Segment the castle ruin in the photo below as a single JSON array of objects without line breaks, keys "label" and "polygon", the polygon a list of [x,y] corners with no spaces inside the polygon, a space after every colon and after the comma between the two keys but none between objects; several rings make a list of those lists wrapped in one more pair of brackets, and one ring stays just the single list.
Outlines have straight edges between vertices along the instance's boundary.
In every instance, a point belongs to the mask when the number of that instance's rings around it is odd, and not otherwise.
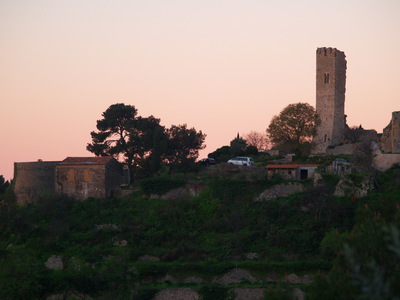
[{"label": "castle ruin", "polygon": [[314,147],[313,154],[330,154],[334,155],[343,154],[356,154],[361,151],[365,151],[365,145],[376,145],[379,149],[374,151],[374,167],[379,170],[383,171],[391,167],[392,163],[400,162],[400,111],[392,112],[392,118],[388,126],[384,129],[380,142],[376,130],[366,130],[361,127],[357,128],[350,128],[346,123],[346,117],[344,109],[346,86],[346,74],[347,64],[344,53],[335,48],[317,48],[316,55],[316,112],[319,116],[320,122],[317,127],[317,134],[313,139]]},{"label": "castle ruin", "polygon": [[393,153],[396,152],[400,152],[400,111],[397,111],[392,113],[392,118],[388,126],[383,129],[383,133],[381,139],[381,147],[382,151],[387,152]]}]

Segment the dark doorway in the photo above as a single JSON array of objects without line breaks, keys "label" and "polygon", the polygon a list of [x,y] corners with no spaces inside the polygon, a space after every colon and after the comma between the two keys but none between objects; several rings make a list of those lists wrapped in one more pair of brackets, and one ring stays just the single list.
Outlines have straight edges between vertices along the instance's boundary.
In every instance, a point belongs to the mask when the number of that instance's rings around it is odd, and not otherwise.
[{"label": "dark doorway", "polygon": [[303,180],[308,178],[308,170],[304,169],[305,170],[300,170],[300,179]]}]

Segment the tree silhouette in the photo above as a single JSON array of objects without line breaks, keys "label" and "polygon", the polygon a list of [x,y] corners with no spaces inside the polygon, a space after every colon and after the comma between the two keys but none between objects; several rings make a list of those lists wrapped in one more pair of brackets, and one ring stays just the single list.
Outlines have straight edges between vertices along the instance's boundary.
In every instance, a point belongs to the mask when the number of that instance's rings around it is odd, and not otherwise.
[{"label": "tree silhouette", "polygon": [[[160,120],[152,116],[145,118],[141,117],[137,117],[137,111],[135,107],[131,105],[126,105],[122,103],[112,105],[102,114],[103,118],[97,121],[97,126],[98,132],[91,132],[92,142],[87,145],[87,150],[93,153],[97,156],[113,156],[128,165],[131,181],[133,180],[134,168],[140,166],[145,159],[155,159],[153,151],[156,148],[154,143],[162,140],[160,136],[165,129],[159,124]],[[159,138],[155,139],[156,135]],[[162,159],[158,158],[159,162]]]},{"label": "tree silhouette", "polygon": [[275,115],[272,119],[267,130],[268,136],[275,147],[290,146],[291,150],[296,150],[300,148],[300,145],[311,141],[316,132],[316,126],[319,121],[314,108],[310,105],[306,103],[296,103],[294,104],[290,104],[281,111],[279,115]]}]

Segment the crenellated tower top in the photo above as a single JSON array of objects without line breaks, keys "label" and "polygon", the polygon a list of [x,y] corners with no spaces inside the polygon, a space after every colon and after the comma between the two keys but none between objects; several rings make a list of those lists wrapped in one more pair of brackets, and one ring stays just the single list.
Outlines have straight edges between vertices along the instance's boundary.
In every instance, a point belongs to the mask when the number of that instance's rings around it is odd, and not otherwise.
[{"label": "crenellated tower top", "polygon": [[333,57],[340,56],[345,57],[345,56],[344,52],[339,50],[335,48],[327,47],[320,47],[322,48],[317,48],[316,54],[322,56],[335,56]]}]

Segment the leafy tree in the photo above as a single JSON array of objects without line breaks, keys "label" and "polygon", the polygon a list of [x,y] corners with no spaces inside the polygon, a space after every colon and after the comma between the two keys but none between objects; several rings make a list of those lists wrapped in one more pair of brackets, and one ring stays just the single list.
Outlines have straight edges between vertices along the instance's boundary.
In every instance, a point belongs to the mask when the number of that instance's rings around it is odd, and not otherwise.
[{"label": "leafy tree", "polygon": [[245,151],[245,155],[256,155],[258,154],[258,150],[256,146],[250,145],[246,147]]},{"label": "leafy tree", "polygon": [[316,126],[319,121],[314,108],[310,105],[306,103],[297,103],[293,104],[290,104],[281,111],[279,115],[275,115],[272,119],[267,130],[268,136],[276,148],[288,146],[292,150],[296,150],[300,149],[300,145],[310,142],[316,131]]},{"label": "leafy tree", "polygon": [[246,141],[237,134],[237,137],[233,139],[230,143],[230,151],[233,156],[243,155],[247,146],[247,145]]},{"label": "leafy tree", "polygon": [[136,145],[135,148],[134,161],[136,166],[139,167],[144,175],[148,175],[153,174],[160,169],[163,157],[168,145],[168,141],[165,127],[160,125],[160,119],[157,119],[152,116],[146,118],[138,117],[136,121],[136,126],[130,130],[130,140],[132,144]]},{"label": "leafy tree", "polygon": [[215,151],[208,154],[208,157],[213,158],[220,162],[227,162],[231,157],[230,146],[223,146],[219,148],[215,150]]},{"label": "leafy tree", "polygon": [[252,146],[256,147],[259,151],[266,150],[268,147],[269,142],[266,133],[259,132],[255,131],[250,131],[249,133],[245,134],[243,138],[246,142],[248,146]]},{"label": "leafy tree", "polygon": [[326,235],[321,245],[321,249],[327,254],[336,256],[331,270],[322,276],[318,276],[312,285],[311,292],[308,298],[313,299],[399,299],[400,291],[400,235],[400,220],[399,199],[400,185],[395,184],[400,180],[400,172],[396,172],[399,168],[394,167],[384,173],[378,175],[378,181],[382,180],[385,184],[381,186],[379,193],[372,193],[362,200],[355,200],[356,209],[354,219],[355,223],[351,231],[346,230],[342,232],[331,232]]},{"label": "leafy tree", "polygon": [[[150,158],[157,161],[153,152],[155,140],[161,141],[155,138],[164,131],[160,124],[160,120],[151,116],[147,118],[137,117],[137,109],[131,105],[126,105],[122,103],[112,105],[102,114],[103,118],[97,121],[97,126],[98,132],[91,132],[92,142],[87,145],[87,150],[93,153],[97,156],[106,156],[111,155],[126,163],[130,171],[132,181],[133,178],[134,168],[142,164],[144,160]],[[162,160],[158,157],[158,161]]]},{"label": "leafy tree", "polygon": [[9,183],[7,180],[6,182],[3,175],[0,175],[0,194],[3,194],[5,192],[9,185]]},{"label": "leafy tree", "polygon": [[173,124],[169,130],[160,125],[160,120],[152,116],[145,118],[137,115],[137,109],[133,106],[121,103],[112,105],[102,114],[103,118],[97,121],[97,132],[91,132],[92,139],[92,143],[87,145],[87,150],[93,153],[97,156],[106,156],[111,155],[128,165],[132,181],[134,172],[140,170],[142,175],[147,176],[156,172],[160,169],[163,161],[169,163],[171,167],[183,164],[189,162],[194,162],[198,155],[198,151],[205,147],[204,142],[206,135],[200,131],[198,132],[193,128],[188,129],[186,124],[177,126]]},{"label": "leafy tree", "polygon": [[165,159],[170,165],[170,172],[172,172],[172,169],[177,166],[188,162],[189,161],[194,162],[198,156],[198,151],[205,148],[204,142],[206,135],[202,133],[202,131],[197,132],[195,128],[187,128],[186,124],[181,125],[173,125],[166,131],[168,139],[167,145],[168,145],[165,155]]}]

